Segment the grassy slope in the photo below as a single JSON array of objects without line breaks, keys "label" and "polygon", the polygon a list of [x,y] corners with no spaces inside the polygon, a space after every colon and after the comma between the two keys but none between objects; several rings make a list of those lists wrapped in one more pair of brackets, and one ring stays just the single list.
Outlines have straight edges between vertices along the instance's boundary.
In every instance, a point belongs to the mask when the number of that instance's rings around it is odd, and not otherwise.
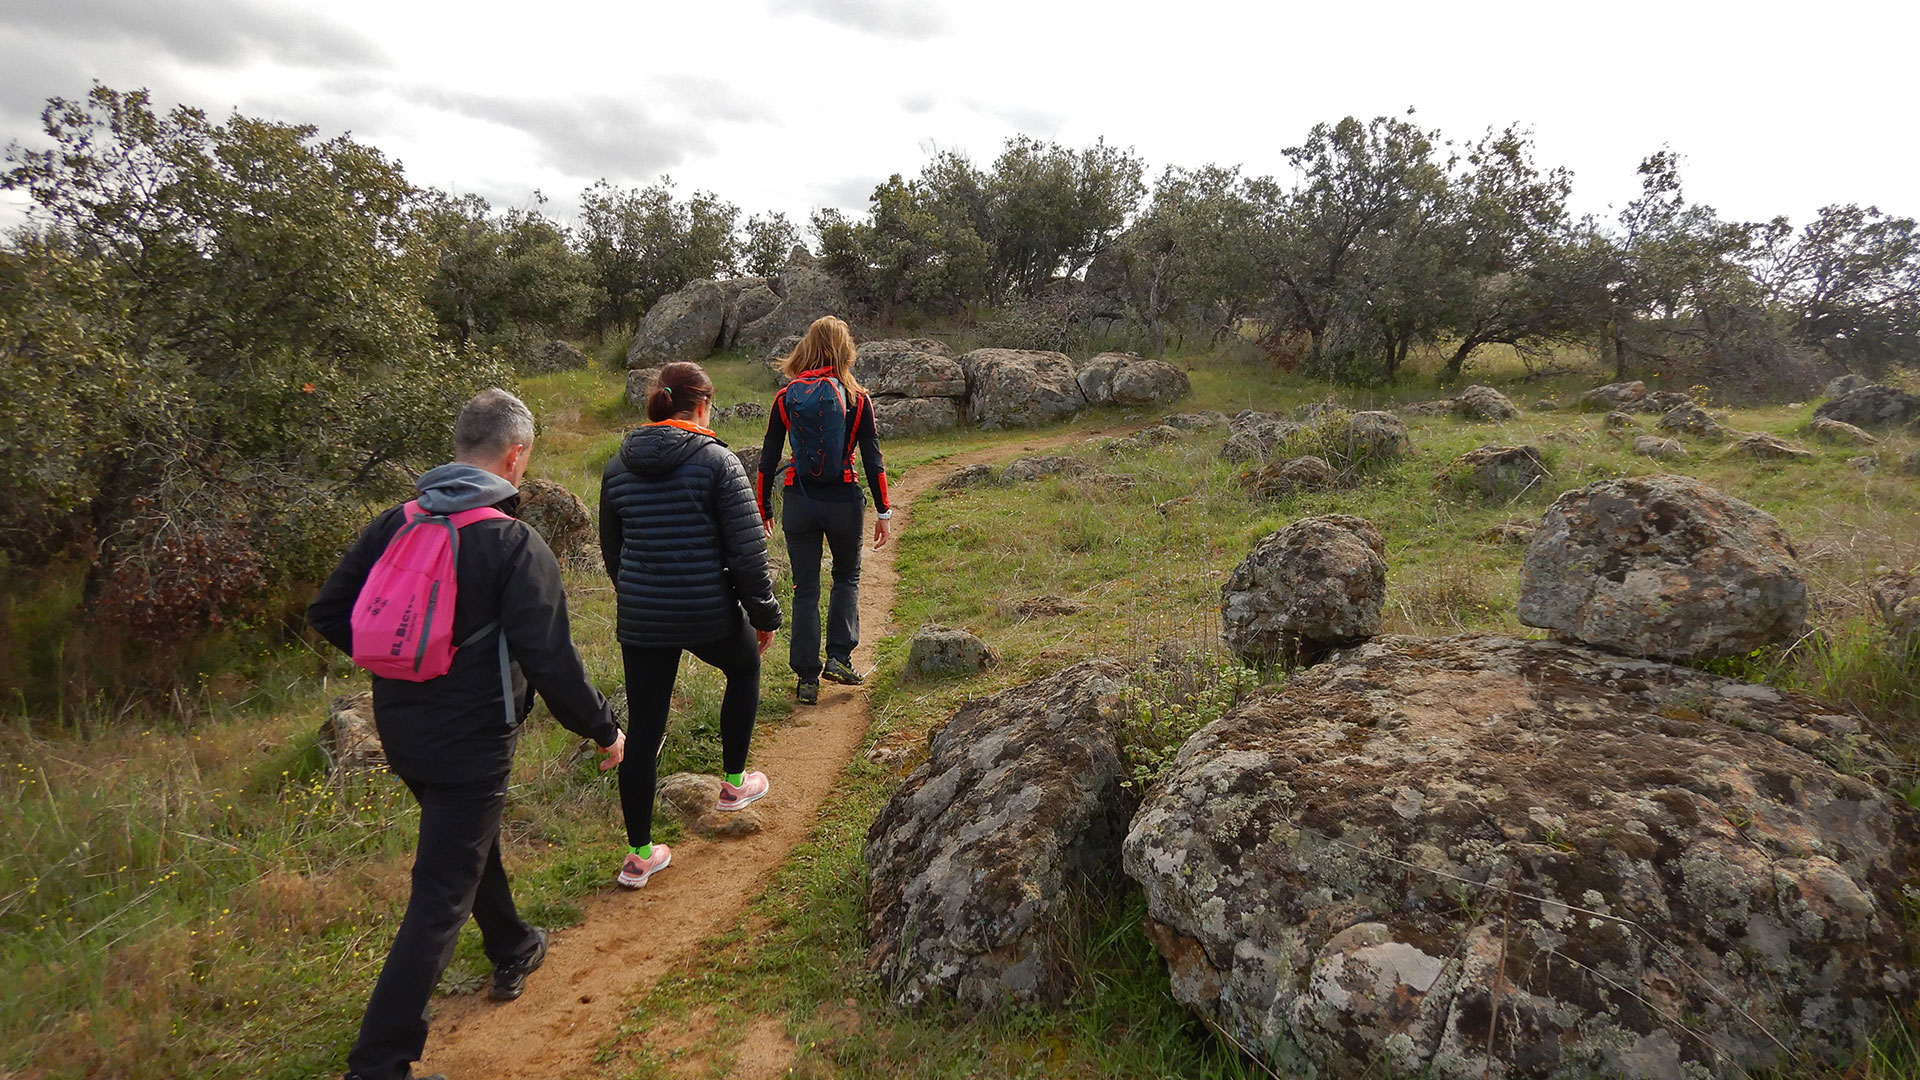
[{"label": "grassy slope", "polygon": [[[22,991],[0,998],[0,1067],[61,1076],[312,1076],[338,1067],[403,894],[413,821],[409,801],[390,779],[328,786],[311,745],[327,696],[357,682],[343,663],[294,648],[261,658],[252,700],[235,693],[189,727],[100,724],[88,739],[16,725],[0,742],[12,781],[0,795],[10,842],[0,854],[0,977]],[[961,700],[1096,652],[1136,657],[1151,640],[1200,640],[1211,632],[1220,581],[1258,537],[1305,513],[1352,512],[1379,522],[1389,543],[1389,629],[1430,634],[1477,627],[1510,630],[1519,550],[1473,543],[1480,528],[1508,517],[1535,517],[1558,489],[1656,467],[1597,434],[1593,415],[1532,413],[1510,424],[1469,426],[1449,419],[1413,421],[1415,457],[1356,489],[1269,504],[1241,492],[1208,435],[1148,455],[1110,460],[1090,445],[1083,452],[1144,482],[1127,492],[1057,481],[927,498],[901,542],[900,626],[939,621],[969,626],[997,643],[1008,663],[973,682],[899,686],[904,637],[883,642],[874,693],[876,741],[912,747]],[[1059,1015],[1021,1014],[987,1023],[889,1015],[863,976],[858,874],[864,829],[899,773],[861,760],[812,844],[776,876],[746,927],[715,944],[708,962],[654,992],[607,1050],[619,1073],[723,1076],[741,1016],[772,1012],[800,1039],[800,1075],[1240,1076],[1247,1066],[1218,1051],[1169,1000],[1132,908],[1092,913],[1079,932],[1091,964],[1081,996]],[[1848,468],[1849,452],[1813,444],[1817,463],[1779,466],[1722,461],[1706,446],[1680,468],[1778,515],[1807,561],[1833,645],[1752,660],[1748,672],[1845,696],[1885,724],[1915,723],[1913,688],[1876,665],[1858,586],[1873,564],[1920,561],[1920,499],[1912,479]],[[515,769],[508,858],[522,903],[539,922],[565,924],[574,898],[604,883],[618,835],[615,793],[555,724],[536,720]],[[524,388],[544,426],[533,469],[594,501],[600,468],[632,418],[607,371],[530,378]],[[1492,441],[1531,441],[1548,449],[1555,487],[1509,506],[1463,501],[1434,485],[1434,472],[1461,451]],[[1193,408],[1286,408],[1325,393],[1251,367],[1207,362],[1196,369]],[[667,768],[715,768],[718,677],[694,665],[682,682]],[[599,573],[568,572],[577,636],[594,679],[610,692],[620,684],[610,590]],[[969,433],[888,445],[896,474],[1004,437]],[[772,381],[747,360],[711,363],[723,404],[766,396]],[[688,1016],[704,1054],[662,1054],[646,1041],[651,1024]],[[1737,412],[1730,423],[1799,439],[1809,407]],[[1039,593],[1074,596],[1090,606],[1072,617],[1026,619],[1016,601]],[[468,940],[448,979],[452,988],[476,986],[485,966]],[[783,719],[788,679],[769,664],[763,721]],[[735,446],[758,439],[750,423],[721,429]],[[1523,405],[1557,388],[1511,389]],[[1125,418],[1108,413],[1075,421],[1080,429]],[[1193,497],[1162,516],[1154,505],[1179,495]]]}]

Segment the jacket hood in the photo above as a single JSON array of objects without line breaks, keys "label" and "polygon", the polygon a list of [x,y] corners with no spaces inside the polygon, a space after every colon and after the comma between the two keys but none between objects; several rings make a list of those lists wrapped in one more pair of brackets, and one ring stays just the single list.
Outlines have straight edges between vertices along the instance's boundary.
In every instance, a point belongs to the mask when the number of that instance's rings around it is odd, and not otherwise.
[{"label": "jacket hood", "polygon": [[519,494],[518,489],[506,479],[476,466],[462,463],[450,463],[428,470],[416,479],[417,500],[422,510],[434,514],[449,514],[485,506],[494,506]]},{"label": "jacket hood", "polygon": [[623,441],[619,456],[626,468],[639,475],[657,475],[669,472],[686,462],[707,445],[727,445],[716,437],[669,424],[662,423],[642,426],[629,433]]}]

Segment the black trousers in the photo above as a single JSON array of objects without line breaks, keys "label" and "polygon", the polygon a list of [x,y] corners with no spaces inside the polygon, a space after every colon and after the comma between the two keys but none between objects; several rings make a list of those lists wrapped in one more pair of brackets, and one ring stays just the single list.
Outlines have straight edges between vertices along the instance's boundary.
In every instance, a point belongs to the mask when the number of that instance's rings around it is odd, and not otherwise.
[{"label": "black trousers", "polygon": [[759,701],[760,661],[757,638],[743,616],[732,635],[688,648],[622,646],[630,719],[627,751],[619,768],[619,788],[629,844],[638,847],[650,843],[659,751],[665,732],[682,652],[691,651],[698,659],[721,670],[726,680],[720,715],[723,772],[734,773],[745,769]]},{"label": "black trousers", "polygon": [[529,958],[537,945],[534,929],[517,914],[501,859],[499,832],[507,791],[505,775],[489,782],[443,785],[402,778],[421,805],[420,831],[407,907],[367,1007],[356,1043],[348,1055],[348,1073],[370,1080],[404,1080],[423,1051],[428,1031],[427,1010],[432,993],[453,954],[460,931],[470,914],[480,927],[486,954],[496,967]]},{"label": "black trousers", "polygon": [[816,680],[822,669],[819,607],[820,577],[823,540],[832,557],[832,585],[827,606],[826,655],[849,663],[859,639],[858,591],[860,582],[864,516],[864,500],[830,501],[809,498],[796,488],[789,488],[782,498],[782,525],[788,549],[793,588],[790,666],[801,680]]}]

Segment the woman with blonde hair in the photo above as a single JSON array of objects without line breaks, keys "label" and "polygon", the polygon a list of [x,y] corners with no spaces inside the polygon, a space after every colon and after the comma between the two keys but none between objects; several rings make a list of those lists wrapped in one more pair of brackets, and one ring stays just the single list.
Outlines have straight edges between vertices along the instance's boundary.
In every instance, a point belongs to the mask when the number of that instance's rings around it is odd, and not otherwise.
[{"label": "woman with blonde hair", "polygon": [[[852,665],[851,653],[859,641],[858,596],[865,502],[852,464],[857,447],[877,510],[873,539],[876,549],[889,542],[891,506],[871,400],[852,373],[857,350],[846,322],[827,315],[814,321],[782,366],[790,382],[776,393],[760,458],[755,494],[765,530],[772,535],[772,496],[776,483],[785,490],[781,519],[790,558],[793,592],[790,664],[798,679],[796,697],[801,704],[817,703],[820,677],[852,686],[863,681]],[[818,606],[823,541],[833,560],[823,662]],[[780,467],[783,449],[791,443],[792,461]]]}]

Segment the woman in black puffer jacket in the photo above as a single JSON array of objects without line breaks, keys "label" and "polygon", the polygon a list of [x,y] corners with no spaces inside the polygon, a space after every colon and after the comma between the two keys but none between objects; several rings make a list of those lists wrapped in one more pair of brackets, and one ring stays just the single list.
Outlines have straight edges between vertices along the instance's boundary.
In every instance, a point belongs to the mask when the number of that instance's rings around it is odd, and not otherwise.
[{"label": "woman in black puffer jacket", "polygon": [[658,758],[682,650],[722,670],[727,678],[720,723],[724,773],[717,809],[737,811],[769,790],[764,773],[744,771],[759,699],[760,658],[782,620],[768,567],[764,533],[751,485],[737,457],[708,429],[713,385],[698,364],[674,362],[661,369],[647,407],[650,423],[630,432],[604,471],[600,498],[601,546],[617,595],[617,636],[622,648],[634,749],[622,763],[618,779],[630,847],[617,881],[635,889],[671,860],[668,847],[649,842]]}]

